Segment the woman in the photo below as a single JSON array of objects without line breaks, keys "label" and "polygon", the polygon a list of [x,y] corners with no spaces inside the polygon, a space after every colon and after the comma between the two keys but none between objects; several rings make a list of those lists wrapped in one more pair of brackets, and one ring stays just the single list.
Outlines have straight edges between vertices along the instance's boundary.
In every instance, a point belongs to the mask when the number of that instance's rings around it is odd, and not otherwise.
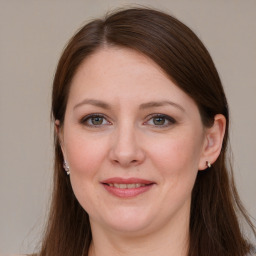
[{"label": "woman", "polygon": [[243,216],[255,235],[255,231],[239,200],[231,173],[226,166],[226,152],[228,140],[229,115],[227,101],[216,69],[209,54],[201,42],[193,32],[183,24],[171,16],[154,10],[136,8],[119,11],[108,16],[103,20],[95,20],[86,25],[70,40],[58,64],[53,86],[52,103],[52,112],[55,123],[55,166],[53,199],[47,228],[40,255],[91,255],[179,255],[238,256],[253,255],[253,248],[241,231],[237,215]]}]

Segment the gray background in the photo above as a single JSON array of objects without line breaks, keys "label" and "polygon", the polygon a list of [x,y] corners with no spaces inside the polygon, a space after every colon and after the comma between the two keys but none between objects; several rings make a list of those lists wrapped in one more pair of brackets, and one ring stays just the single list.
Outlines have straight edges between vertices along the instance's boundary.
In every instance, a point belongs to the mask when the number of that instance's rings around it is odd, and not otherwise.
[{"label": "gray background", "polygon": [[96,0],[90,1],[68,0],[0,0],[0,156],[0,253],[25,253],[32,252],[40,239],[43,225],[49,203],[53,159],[52,148],[52,126],[50,122],[50,107],[51,85],[58,58],[64,46],[73,33],[89,19],[102,16],[106,11],[136,3],[158,8],[166,11],[175,16],[192,28],[207,46],[214,60],[225,88],[231,109],[231,144],[234,156],[234,166],[237,184],[243,201],[252,216],[256,217],[256,170],[255,166],[256,152],[256,86],[255,82],[256,64],[256,0],[248,0],[196,0],[126,1],[110,0],[102,1]]}]

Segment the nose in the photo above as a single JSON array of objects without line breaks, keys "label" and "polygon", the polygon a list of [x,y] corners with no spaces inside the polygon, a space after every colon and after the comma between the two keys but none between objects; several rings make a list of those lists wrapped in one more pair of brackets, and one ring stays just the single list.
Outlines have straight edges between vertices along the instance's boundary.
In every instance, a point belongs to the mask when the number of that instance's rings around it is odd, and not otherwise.
[{"label": "nose", "polygon": [[142,147],[141,142],[140,140],[139,142],[139,135],[135,128],[131,125],[128,125],[120,127],[114,132],[112,139],[111,145],[112,145],[110,150],[109,155],[111,162],[117,165],[117,164],[121,166],[126,168],[139,165],[144,162],[145,158],[145,152]]}]

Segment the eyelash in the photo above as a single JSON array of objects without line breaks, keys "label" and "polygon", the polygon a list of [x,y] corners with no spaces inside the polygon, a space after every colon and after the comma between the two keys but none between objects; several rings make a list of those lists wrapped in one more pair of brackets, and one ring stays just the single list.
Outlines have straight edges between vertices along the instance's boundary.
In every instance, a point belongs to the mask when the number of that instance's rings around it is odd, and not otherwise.
[{"label": "eyelash", "polygon": [[153,126],[159,128],[163,128],[167,127],[176,123],[176,120],[170,116],[162,114],[152,114],[148,116],[146,123],[150,121],[151,120],[153,120],[153,118],[161,118],[168,122],[167,124],[159,125],[152,124],[151,126]]},{"label": "eyelash", "polygon": [[102,114],[91,114],[89,115],[88,115],[82,118],[80,122],[80,123],[90,127],[94,127],[98,128],[103,125],[106,125],[106,124],[102,124],[96,125],[92,124],[88,124],[89,120],[92,120],[94,118],[102,118],[107,122],[107,125],[108,125],[112,124],[108,121],[107,120],[106,116]]},{"label": "eyelash", "polygon": [[[91,114],[86,116],[81,119],[80,123],[89,127],[93,127],[98,128],[102,127],[104,125],[109,125],[112,123],[108,121],[105,115],[101,114]],[[159,125],[153,124],[148,124],[157,128],[162,128],[167,127],[171,125],[176,123],[176,120],[173,118],[167,115],[161,114],[152,114],[147,117],[147,121],[142,124],[147,124],[149,121],[154,119],[155,118],[160,118],[164,119],[164,122],[168,122],[167,124]],[[92,121],[93,118],[102,118],[104,123],[104,119],[106,123],[96,125],[94,124],[88,124],[89,121]]]}]

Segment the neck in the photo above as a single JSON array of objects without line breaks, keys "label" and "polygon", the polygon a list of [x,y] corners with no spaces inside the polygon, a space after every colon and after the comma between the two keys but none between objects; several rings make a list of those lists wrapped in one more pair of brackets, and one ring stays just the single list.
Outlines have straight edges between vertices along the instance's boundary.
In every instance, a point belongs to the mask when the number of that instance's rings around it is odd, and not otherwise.
[{"label": "neck", "polygon": [[136,234],[132,233],[126,234],[114,231],[100,229],[98,226],[91,223],[92,229],[92,233],[93,237],[91,246],[89,252],[88,256],[133,256],[137,255],[144,256],[156,256],[154,255],[163,256],[178,256],[187,256],[188,251],[189,237],[189,219],[187,216],[182,223],[178,221],[170,223],[166,223],[161,229],[156,230],[142,234]]}]

